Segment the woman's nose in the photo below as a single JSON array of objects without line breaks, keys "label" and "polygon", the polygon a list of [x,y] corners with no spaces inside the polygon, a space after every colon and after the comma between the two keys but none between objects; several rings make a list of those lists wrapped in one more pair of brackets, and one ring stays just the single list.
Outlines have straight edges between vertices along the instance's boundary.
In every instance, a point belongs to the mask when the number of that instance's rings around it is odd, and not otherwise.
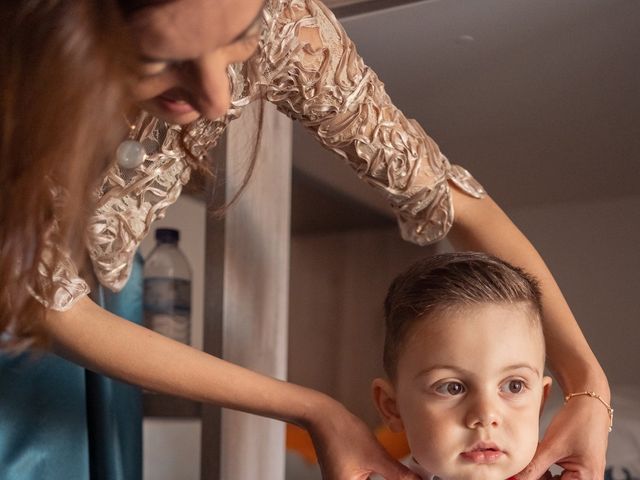
[{"label": "woman's nose", "polygon": [[217,62],[215,58],[203,58],[195,67],[191,74],[191,89],[194,96],[197,110],[206,118],[212,120],[218,119],[227,112],[231,104],[230,81],[227,71],[227,65],[223,62]]},{"label": "woman's nose", "polygon": [[469,403],[465,419],[465,423],[467,427],[472,429],[479,428],[497,427],[501,422],[498,401],[487,394],[478,394],[468,399]]}]

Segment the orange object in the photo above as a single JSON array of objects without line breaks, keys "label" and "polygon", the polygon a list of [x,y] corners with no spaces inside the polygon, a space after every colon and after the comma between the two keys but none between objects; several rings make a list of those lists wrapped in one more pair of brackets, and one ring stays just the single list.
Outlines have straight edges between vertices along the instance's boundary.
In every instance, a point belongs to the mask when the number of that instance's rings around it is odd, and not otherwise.
[{"label": "orange object", "polygon": [[410,449],[404,432],[393,432],[385,426],[380,426],[375,431],[375,436],[389,454],[394,458],[399,460],[407,457],[410,453]]},{"label": "orange object", "polygon": [[[287,424],[286,431],[286,446],[287,450],[293,451],[300,455],[308,464],[316,464],[318,460],[311,438],[307,431],[295,425]],[[380,426],[375,431],[375,436],[388,453],[394,458],[401,459],[409,455],[410,451],[404,432],[397,433],[390,430],[385,426]]]},{"label": "orange object", "polygon": [[286,431],[286,446],[287,450],[291,450],[297,453],[309,464],[315,464],[318,462],[316,453],[310,436],[307,431],[297,426],[291,424],[287,424]]}]

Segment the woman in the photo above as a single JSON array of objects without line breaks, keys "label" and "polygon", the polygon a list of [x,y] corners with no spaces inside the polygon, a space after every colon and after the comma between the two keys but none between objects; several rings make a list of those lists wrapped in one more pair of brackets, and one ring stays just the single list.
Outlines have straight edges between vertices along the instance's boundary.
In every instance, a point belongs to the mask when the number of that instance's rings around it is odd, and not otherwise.
[{"label": "woman", "polygon": [[[593,391],[609,402],[608,384],[550,273],[532,246],[465,170],[451,165],[418,125],[406,119],[391,103],[374,74],[364,66],[343,30],[324,6],[313,0],[269,1],[263,11],[264,24],[256,21],[264,7],[260,0],[122,2],[144,72],[134,90],[141,107],[161,120],[144,115],[128,116],[138,140],[155,131],[161,135],[154,150],[138,165],[135,157],[124,155],[106,176],[90,226],[89,250],[98,279],[114,289],[125,282],[134,250],[156,216],[178,197],[192,166],[199,166],[200,158],[242,106],[261,93],[282,111],[305,124],[325,145],[345,157],[372,185],[385,191],[398,212],[404,237],[422,244],[439,239],[451,229],[451,237],[460,248],[488,251],[524,268],[542,280],[549,360],[565,393]],[[58,265],[66,266],[48,296],[39,296],[49,308],[42,326],[58,351],[84,366],[147,388],[290,421],[305,426],[314,438],[326,479],[366,478],[373,471],[390,479],[414,477],[383,454],[363,425],[335,401],[316,392],[267,378],[176,343],[109,314],[86,297],[87,288],[62,249],[57,249]],[[529,480],[540,477],[552,463],[559,462],[573,479],[602,477],[609,415],[597,400],[582,395],[569,401],[553,422],[531,467],[520,477]],[[230,69],[233,91],[229,87],[228,65],[246,61]],[[19,325],[31,324],[23,318]]]}]

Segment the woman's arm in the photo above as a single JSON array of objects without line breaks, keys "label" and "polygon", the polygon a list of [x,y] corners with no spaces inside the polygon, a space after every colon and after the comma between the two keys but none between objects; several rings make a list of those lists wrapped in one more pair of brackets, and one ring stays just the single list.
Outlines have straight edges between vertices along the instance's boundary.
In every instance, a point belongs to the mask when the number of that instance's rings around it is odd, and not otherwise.
[{"label": "woman's arm", "polygon": [[[573,392],[594,391],[609,403],[610,393],[606,376],[590,348],[558,286],[541,257],[532,245],[494,201],[489,197],[478,200],[452,188],[455,218],[449,237],[456,248],[489,252],[526,270],[540,281],[543,300],[543,324],[545,332],[547,352],[551,367],[565,394]],[[607,411],[601,403],[590,397],[578,397],[570,401],[555,418],[548,430],[534,460],[527,471],[518,478],[530,480],[539,478],[551,464],[557,463],[567,470],[581,473],[577,478],[602,479],[604,474],[609,418]]]},{"label": "woman's arm", "polygon": [[224,361],[122,319],[106,311],[84,296],[67,312],[50,311],[45,322],[57,353],[91,370],[152,390],[295,423],[309,430],[316,447],[325,478],[339,480],[360,480],[375,472],[391,480],[416,480],[408,470],[391,459],[375,440],[365,425],[337,402],[321,393],[262,375]]},{"label": "woman's arm", "polygon": [[[589,390],[595,391],[608,401],[609,390],[606,378],[580,330],[557,285],[541,258],[529,242],[465,169],[449,163],[435,143],[416,122],[406,118],[392,102],[379,79],[364,63],[344,30],[330,12],[317,0],[296,2],[297,8],[276,13],[269,24],[270,48],[264,48],[261,64],[264,68],[265,96],[280,110],[307,127],[320,143],[345,159],[364,181],[384,192],[398,215],[402,237],[420,245],[440,240],[453,227],[451,239],[461,248],[486,251],[524,268],[540,279],[543,293],[544,322],[550,363],[566,393]],[[579,473],[579,478],[603,478],[609,416],[598,400],[582,396],[571,400],[554,419],[528,472],[522,478],[529,480],[538,479],[554,461],[560,463],[566,470]]]}]

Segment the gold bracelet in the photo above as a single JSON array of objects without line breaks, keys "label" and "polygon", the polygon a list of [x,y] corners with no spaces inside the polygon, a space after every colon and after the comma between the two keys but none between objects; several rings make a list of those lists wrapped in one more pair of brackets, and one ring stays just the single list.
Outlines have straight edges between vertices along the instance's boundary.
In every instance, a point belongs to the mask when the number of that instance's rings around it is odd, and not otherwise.
[{"label": "gold bracelet", "polygon": [[564,402],[565,404],[572,398],[577,396],[581,396],[585,395],[594,398],[598,400],[604,405],[607,410],[609,417],[610,422],[609,423],[609,427],[608,431],[611,432],[613,427],[613,417],[614,409],[599,395],[592,391],[585,391],[583,392],[571,393],[567,394],[564,398]]}]

